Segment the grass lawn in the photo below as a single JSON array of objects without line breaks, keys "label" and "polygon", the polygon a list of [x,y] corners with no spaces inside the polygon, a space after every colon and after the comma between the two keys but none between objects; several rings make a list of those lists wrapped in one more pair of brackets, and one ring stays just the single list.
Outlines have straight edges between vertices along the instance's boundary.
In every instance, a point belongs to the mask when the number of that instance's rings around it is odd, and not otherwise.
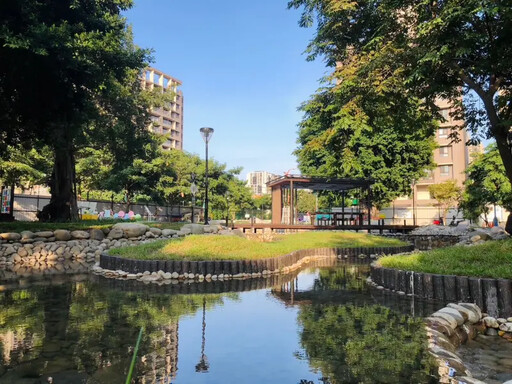
[{"label": "grass lawn", "polygon": [[273,242],[264,242],[253,239],[248,239],[236,236],[216,236],[194,235],[179,239],[158,241],[133,247],[118,248],[110,251],[110,255],[116,255],[134,259],[157,260],[177,259],[194,260],[231,260],[268,258],[287,254],[295,250],[328,247],[377,247],[406,245],[397,239],[390,239],[358,233],[348,232],[336,232],[326,231],[324,232],[308,232],[277,236]]},{"label": "grass lawn", "polygon": [[503,278],[512,279],[512,240],[503,240],[499,241],[490,241],[486,243],[470,247],[462,246],[455,246],[409,255],[401,255],[387,256],[379,259],[378,263],[384,267],[394,268],[413,271],[440,274],[448,274],[478,277]]},{"label": "grass lawn", "polygon": [[[35,232],[38,231],[54,230],[59,229],[78,230],[82,230],[94,228],[100,229],[105,228],[109,228],[119,222],[128,222],[123,220],[82,220],[84,221],[54,223],[22,221],[6,222],[0,222],[0,233],[9,232],[19,232],[27,230]],[[157,227],[163,229],[178,229],[185,224],[183,223],[146,222],[139,222],[152,227]]]}]

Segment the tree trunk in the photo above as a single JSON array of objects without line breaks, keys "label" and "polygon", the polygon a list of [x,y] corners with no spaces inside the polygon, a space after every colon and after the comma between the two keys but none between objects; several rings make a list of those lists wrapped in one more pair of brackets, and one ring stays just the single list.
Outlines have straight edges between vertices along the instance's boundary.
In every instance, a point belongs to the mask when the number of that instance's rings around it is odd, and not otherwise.
[{"label": "tree trunk", "polygon": [[512,153],[511,148],[508,142],[508,133],[504,133],[500,132],[500,133],[495,135],[496,142],[499,153],[501,158],[508,178],[512,185]]},{"label": "tree trunk", "polygon": [[50,203],[44,207],[39,217],[40,221],[72,221],[78,219],[78,211],[76,197],[74,190],[74,177],[75,179],[73,150],[71,143],[66,143],[61,146],[57,144],[54,148],[55,158],[54,166],[50,183],[51,195]]},{"label": "tree trunk", "polygon": [[508,233],[512,235],[512,214],[509,214],[505,227],[505,231]]}]

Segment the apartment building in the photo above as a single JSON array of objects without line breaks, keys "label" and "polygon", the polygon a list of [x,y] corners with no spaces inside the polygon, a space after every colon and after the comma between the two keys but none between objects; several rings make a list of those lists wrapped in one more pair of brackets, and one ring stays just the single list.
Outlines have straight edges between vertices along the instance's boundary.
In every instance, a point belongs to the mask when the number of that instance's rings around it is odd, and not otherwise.
[{"label": "apartment building", "polygon": [[[439,128],[436,133],[436,140],[439,146],[434,151],[434,161],[436,168],[428,172],[426,177],[418,181],[413,187],[413,193],[408,197],[403,197],[394,201],[391,207],[383,210],[386,217],[391,218],[407,219],[412,225],[412,219],[419,225],[431,224],[434,219],[438,219],[441,213],[436,200],[430,198],[429,185],[438,184],[450,180],[455,180],[459,186],[463,187],[466,176],[465,172],[471,160],[470,153],[482,151],[482,146],[467,146],[466,143],[469,138],[467,133],[463,126],[465,121],[456,119],[449,115],[453,112],[453,107],[445,100],[438,100],[437,104],[445,121],[439,123]],[[450,135],[456,129],[459,133],[459,141],[455,142]],[[450,212],[447,221],[457,212]]]},{"label": "apartment building", "polygon": [[162,92],[172,92],[174,96],[173,100],[167,104],[161,107],[151,109],[151,124],[149,129],[156,133],[168,136],[168,138],[162,145],[163,149],[169,150],[174,149],[183,150],[183,96],[182,91],[178,89],[182,82],[154,68],[149,67],[145,70],[141,80],[144,89],[161,89]]},{"label": "apartment building", "polygon": [[270,188],[269,190],[266,183],[277,176],[274,174],[264,171],[254,171],[247,174],[246,180],[247,180],[246,184],[251,190],[253,195],[259,195],[257,196],[268,194],[270,193]]}]

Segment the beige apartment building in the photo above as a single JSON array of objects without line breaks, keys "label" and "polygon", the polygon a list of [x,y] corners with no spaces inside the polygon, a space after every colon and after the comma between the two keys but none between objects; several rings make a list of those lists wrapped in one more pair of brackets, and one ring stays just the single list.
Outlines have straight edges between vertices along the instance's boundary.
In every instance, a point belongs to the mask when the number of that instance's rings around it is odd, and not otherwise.
[{"label": "beige apartment building", "polygon": [[182,82],[154,68],[149,67],[145,71],[141,80],[144,89],[161,89],[162,92],[173,92],[175,98],[165,106],[151,109],[151,124],[149,128],[152,132],[168,136],[168,138],[162,145],[163,149],[169,150],[174,149],[183,150],[183,96],[182,92],[178,87],[182,85]]},{"label": "beige apartment building", "polygon": [[[393,202],[391,206],[381,211],[386,218],[395,218],[397,222],[403,222],[404,218],[411,225],[414,221],[419,225],[431,224],[433,220],[438,219],[442,214],[436,200],[431,198],[429,190],[430,185],[444,182],[448,180],[455,180],[461,188],[466,178],[465,172],[470,162],[472,152],[481,151],[481,146],[467,146],[466,143],[469,138],[467,133],[463,126],[465,121],[453,119],[450,115],[453,110],[452,106],[445,100],[439,100],[438,105],[441,109],[441,113],[445,121],[439,123],[439,128],[436,133],[436,140],[439,146],[434,151],[434,161],[436,168],[429,172],[425,178],[419,180],[413,187],[413,193],[408,197],[399,198]],[[450,135],[455,130],[459,131],[459,141],[454,142]],[[453,210],[448,213],[448,218],[443,218],[449,222],[457,212]]]},{"label": "beige apartment building", "polygon": [[246,179],[246,186],[250,188],[253,195],[258,196],[264,195],[270,193],[270,189],[268,188],[267,183],[271,180],[277,177],[277,175],[271,173],[266,171],[254,171],[248,173]]}]

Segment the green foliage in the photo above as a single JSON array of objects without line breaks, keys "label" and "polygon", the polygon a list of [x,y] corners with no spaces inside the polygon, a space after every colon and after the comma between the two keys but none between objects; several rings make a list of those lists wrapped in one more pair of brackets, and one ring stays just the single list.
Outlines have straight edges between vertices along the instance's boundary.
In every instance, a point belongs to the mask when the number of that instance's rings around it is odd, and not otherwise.
[{"label": "green foliage", "polygon": [[462,190],[457,184],[456,180],[448,180],[444,182],[437,184],[433,184],[429,186],[429,192],[433,199],[437,200],[438,204],[443,210],[443,216],[446,220],[447,213],[450,208],[457,204],[461,197]]},{"label": "green foliage", "polygon": [[469,247],[461,246],[455,246],[424,252],[417,253],[412,255],[403,255],[387,256],[378,260],[379,264],[385,267],[406,270],[439,274],[450,274],[464,276],[497,278],[512,279],[512,270],[509,265],[512,261],[512,240],[501,240],[499,241],[491,241],[481,244]]},{"label": "green foliage", "polygon": [[466,170],[467,178],[465,182],[465,188],[460,207],[464,210],[464,216],[476,221],[483,213],[486,218],[486,216],[489,211],[489,205],[496,204],[504,207],[510,211],[512,208],[512,192],[510,182],[506,175],[502,160],[495,145],[491,145],[486,149],[485,153],[478,154]]},{"label": "green foliage", "polygon": [[[352,157],[358,159],[359,154],[346,145],[339,147],[327,146],[330,138],[341,134],[335,123],[340,121],[349,138],[353,131],[364,128],[366,122],[354,119],[355,112],[349,103],[362,104],[361,96],[382,112],[374,116],[368,107],[362,109],[370,119],[368,124],[373,129],[389,126],[380,119],[396,119],[394,109],[401,116],[403,107],[411,106],[408,128],[411,133],[423,129],[417,113],[427,112],[441,120],[436,100],[443,97],[459,108],[453,117],[464,117],[466,125],[473,134],[473,140],[494,137],[508,177],[512,181],[512,154],[508,136],[512,122],[512,75],[510,41],[512,25],[511,0],[480,0],[429,2],[418,0],[395,1],[307,0],[291,0],[288,7],[303,8],[300,26],[309,27],[316,23],[316,35],[307,48],[310,60],[322,55],[329,66],[337,66],[335,77],[341,88],[353,88],[345,101],[334,100],[332,91],[321,99],[321,93],[307,105],[318,110],[313,113],[305,111],[321,120],[314,126],[324,127],[317,143],[329,153],[319,152],[317,157],[324,155],[328,170],[343,165],[334,159],[336,153],[350,164]],[[385,95],[385,100],[376,100],[360,90],[366,87]],[[407,123],[396,123],[397,130],[407,129]],[[394,148],[394,144],[383,141],[383,148]],[[415,162],[404,158],[403,164]],[[413,146],[402,149],[415,151]],[[465,96],[463,111],[461,96]],[[413,142],[414,138],[403,137]],[[337,137],[336,142],[345,142]],[[301,137],[300,144],[305,145]]]},{"label": "green foliage", "polygon": [[434,365],[427,351],[423,324],[421,320],[410,318],[396,314],[387,308],[378,305],[359,307],[351,305],[313,305],[301,307],[298,320],[303,329],[300,335],[301,344],[307,353],[307,357],[314,368],[319,369],[331,384],[352,383],[433,383],[438,381],[430,375]]},{"label": "green foliage", "polygon": [[77,148],[107,146],[115,149],[116,160],[120,159],[124,147],[145,148],[140,142],[147,142],[148,106],[141,94],[141,86],[137,76],[147,64],[149,52],[135,46],[132,42],[132,37],[122,13],[132,6],[132,0],[115,0],[78,2],[71,0],[51,0],[47,1],[17,0],[0,5],[0,58],[0,120],[2,145],[46,145],[52,149],[54,159],[52,176],[50,182],[52,197],[50,204],[41,217],[51,220],[68,220],[77,218],[76,197],[73,192],[74,168],[74,156]]},{"label": "green foliage", "polygon": [[214,236],[194,235],[178,240],[165,240],[131,247],[112,249],[109,254],[135,259],[186,260],[235,260],[268,258],[283,255],[301,249],[311,249],[327,247],[366,247],[395,246],[404,245],[401,241],[363,234],[348,232],[313,232],[276,236],[272,242],[262,242],[257,240],[243,238],[236,236]]},{"label": "green foliage", "polygon": [[50,152],[47,146],[38,151],[34,148],[26,149],[20,146],[17,147],[7,146],[0,160],[0,184],[9,186],[14,185],[21,187],[30,187],[36,184],[45,182],[51,172],[51,164],[48,158]]},{"label": "green foliage", "polygon": [[303,190],[299,190],[298,193],[298,197],[296,205],[298,212],[306,213],[308,212],[312,213],[316,211],[316,195],[308,191]]},{"label": "green foliage", "polygon": [[[410,95],[406,90],[404,77],[395,61],[393,47],[387,47],[382,52],[369,54],[354,53],[335,71],[331,84],[323,88],[301,107],[305,117],[299,125],[299,148],[295,151],[302,173],[312,176],[362,178],[369,178],[374,180],[372,191],[374,203],[378,206],[385,205],[397,197],[408,194],[412,183],[423,176],[425,169],[432,167],[432,152],[435,147],[433,134],[436,127],[431,114],[423,108],[421,100]],[[375,59],[383,68],[370,62]]]}]

